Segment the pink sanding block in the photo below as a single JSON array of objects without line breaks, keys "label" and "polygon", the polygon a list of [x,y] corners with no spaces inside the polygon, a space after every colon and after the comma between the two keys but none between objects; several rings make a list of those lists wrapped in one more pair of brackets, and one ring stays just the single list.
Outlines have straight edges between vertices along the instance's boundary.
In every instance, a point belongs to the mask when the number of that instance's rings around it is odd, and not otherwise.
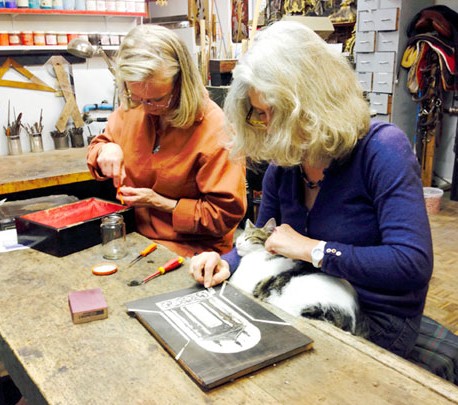
[{"label": "pink sanding block", "polygon": [[100,288],[94,288],[96,289],[91,289],[79,291],[73,291],[68,294],[68,301],[73,323],[78,324],[106,318],[108,317],[108,310],[106,301]]}]

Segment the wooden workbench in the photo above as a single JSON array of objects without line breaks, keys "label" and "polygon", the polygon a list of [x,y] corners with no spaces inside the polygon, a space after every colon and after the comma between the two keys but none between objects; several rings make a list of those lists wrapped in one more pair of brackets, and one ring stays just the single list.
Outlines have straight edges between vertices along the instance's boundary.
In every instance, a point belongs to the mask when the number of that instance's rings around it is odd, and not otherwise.
[{"label": "wooden workbench", "polygon": [[[129,255],[118,262],[120,270],[112,276],[98,277],[91,274],[91,266],[101,261],[101,246],[97,246],[62,258],[58,258],[29,249],[2,254],[0,262],[0,354],[13,379],[32,405],[49,404],[233,404],[314,404],[359,405],[458,404],[458,391],[457,387],[366,341],[352,336],[324,323],[291,317],[272,307],[272,311],[289,321],[314,340],[314,349],[205,393],[186,374],[175,361],[136,319],[128,316],[124,304],[133,300],[194,285],[185,267],[158,278],[142,286],[128,288],[127,281],[144,277],[174,255],[163,246],[128,270],[126,265],[149,241],[135,233],[128,236]],[[76,325],[72,323],[67,303],[67,292],[97,287],[102,289],[109,307],[109,319]],[[152,266],[147,260],[156,261]]]},{"label": "wooden workbench", "polygon": [[87,148],[72,148],[60,150],[55,150],[37,153],[30,153],[19,155],[0,157],[0,195],[47,187],[73,183],[85,181],[93,179],[89,172],[86,163],[86,158]]}]

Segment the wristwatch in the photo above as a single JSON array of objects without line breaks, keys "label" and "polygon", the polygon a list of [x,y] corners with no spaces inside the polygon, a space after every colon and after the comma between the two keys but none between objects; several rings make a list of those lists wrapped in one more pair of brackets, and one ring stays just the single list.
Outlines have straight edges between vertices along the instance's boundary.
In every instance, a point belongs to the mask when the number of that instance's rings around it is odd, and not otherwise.
[{"label": "wristwatch", "polygon": [[324,255],[324,251],[326,243],[325,241],[321,241],[312,249],[311,253],[312,263],[314,267],[319,268],[321,267],[321,265]]}]

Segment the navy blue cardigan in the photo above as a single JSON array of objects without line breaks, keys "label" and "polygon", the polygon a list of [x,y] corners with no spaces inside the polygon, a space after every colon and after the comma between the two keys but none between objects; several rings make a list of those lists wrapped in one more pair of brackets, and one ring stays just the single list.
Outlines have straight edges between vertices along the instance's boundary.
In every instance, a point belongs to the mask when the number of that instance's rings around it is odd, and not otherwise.
[{"label": "navy blue cardigan", "polygon": [[[432,241],[429,223],[425,207],[419,166],[407,137],[400,129],[390,124],[373,122],[369,132],[357,145],[350,157],[343,162],[333,162],[325,172],[325,176],[312,210],[308,211],[303,202],[303,183],[298,167],[283,168],[271,164],[268,168],[263,179],[263,192],[257,225],[262,226],[269,218],[274,217],[278,224],[287,223],[298,232],[309,237],[327,242],[322,268],[325,273],[347,279],[358,292],[362,310],[382,312],[402,317],[411,317],[422,313],[433,265]],[[240,258],[234,249],[222,258],[228,261],[232,272],[237,268]]]}]

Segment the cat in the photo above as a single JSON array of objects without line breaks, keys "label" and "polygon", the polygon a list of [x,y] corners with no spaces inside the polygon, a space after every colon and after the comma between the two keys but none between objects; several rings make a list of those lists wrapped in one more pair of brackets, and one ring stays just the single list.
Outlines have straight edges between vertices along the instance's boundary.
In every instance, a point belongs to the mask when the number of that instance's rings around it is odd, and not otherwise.
[{"label": "cat", "polygon": [[327,321],[344,330],[358,336],[367,336],[368,328],[364,317],[359,308],[357,293],[348,281],[324,273],[307,262],[297,261],[278,255],[271,255],[264,247],[264,243],[276,227],[276,219],[270,218],[263,227],[256,227],[248,218],[244,230],[237,238],[235,246],[241,259],[239,266],[229,280],[232,285],[295,316],[299,316]]}]

